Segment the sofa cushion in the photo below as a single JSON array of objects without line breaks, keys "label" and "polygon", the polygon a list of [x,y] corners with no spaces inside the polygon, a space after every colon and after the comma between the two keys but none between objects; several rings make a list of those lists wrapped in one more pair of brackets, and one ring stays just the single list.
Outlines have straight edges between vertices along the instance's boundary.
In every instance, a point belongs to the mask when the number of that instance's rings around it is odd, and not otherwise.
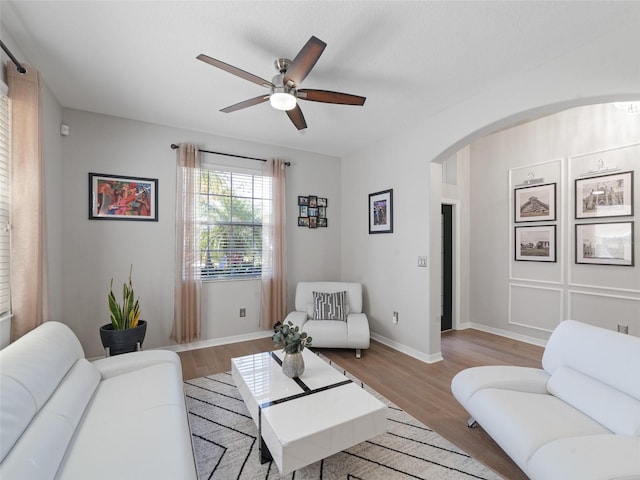
[{"label": "sofa cushion", "polygon": [[[167,478],[196,478],[189,427],[184,402],[182,377],[179,363],[171,361],[145,366],[145,353],[158,353],[149,351],[129,354],[132,365],[140,363],[139,368],[125,371],[118,367],[119,374],[108,376],[100,383],[83,419],[83,423],[72,442],[58,477],[62,479],[90,478],[94,480],[100,479],[133,478],[137,480]],[[101,365],[100,370],[104,370],[107,362],[98,361]],[[132,397],[127,392],[136,392]]]},{"label": "sofa cushion", "polygon": [[308,335],[312,337],[312,346],[320,348],[350,348],[348,332],[348,322],[337,320],[309,320],[304,325],[304,330]]},{"label": "sofa cushion", "polygon": [[600,382],[569,367],[563,366],[556,369],[548,383],[547,388],[550,393],[566,402],[600,423],[616,434],[632,436],[640,436],[640,401],[620,391]]},{"label": "sofa cushion", "polygon": [[640,438],[610,434],[606,435],[594,435],[559,439],[542,446],[530,459],[527,472],[530,478],[538,480],[566,480],[570,479],[589,480],[636,480],[640,478]]},{"label": "sofa cushion", "polygon": [[313,318],[315,320],[339,320],[346,321],[346,291],[334,292],[333,293],[319,292],[313,291],[313,298],[314,309]]},{"label": "sofa cushion", "polygon": [[465,407],[481,426],[520,467],[526,471],[529,458],[543,445],[554,440],[583,435],[609,434],[609,430],[561,400],[549,394],[539,394],[489,388],[476,392],[469,400]]},{"label": "sofa cushion", "polygon": [[640,372],[640,338],[620,333],[571,320],[567,320],[560,323],[551,335],[544,352],[542,362],[543,367],[550,375],[562,366],[567,366],[631,396],[640,401],[640,382],[629,381],[629,372]]},{"label": "sofa cushion", "polygon": [[15,342],[0,351],[0,403],[2,407],[0,411],[0,461],[4,458],[40,409],[44,406],[65,376],[79,358],[84,358],[83,350],[77,338],[66,325],[56,322],[46,322],[36,329],[23,336],[19,342]]},{"label": "sofa cushion", "polygon": [[38,413],[3,461],[0,470],[3,478],[27,478],[32,479],[51,478],[53,472],[57,471],[70,441],[100,380],[100,376],[95,368],[85,359],[79,359],[61,382],[49,400]]}]

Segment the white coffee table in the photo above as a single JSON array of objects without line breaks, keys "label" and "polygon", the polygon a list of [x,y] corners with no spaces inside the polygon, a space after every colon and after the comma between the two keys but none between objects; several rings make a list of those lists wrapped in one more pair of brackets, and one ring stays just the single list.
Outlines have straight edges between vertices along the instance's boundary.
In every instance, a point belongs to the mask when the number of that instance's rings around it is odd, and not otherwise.
[{"label": "white coffee table", "polygon": [[387,420],[387,406],[339,372],[311,351],[304,349],[305,372],[297,379],[291,379],[282,374],[281,361],[284,354],[279,351],[261,353],[232,359],[232,376],[250,413],[258,428],[258,433],[261,438],[260,454],[262,463],[273,459],[281,473],[285,474],[313,463],[385,432]]}]

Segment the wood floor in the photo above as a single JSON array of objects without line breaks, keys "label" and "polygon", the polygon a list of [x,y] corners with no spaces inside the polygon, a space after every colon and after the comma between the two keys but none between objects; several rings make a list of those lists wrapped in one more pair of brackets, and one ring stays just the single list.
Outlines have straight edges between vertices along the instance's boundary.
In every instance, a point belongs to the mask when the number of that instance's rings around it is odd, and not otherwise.
[{"label": "wood floor", "polygon": [[[451,394],[450,383],[453,376],[462,369],[472,366],[498,364],[540,367],[543,348],[475,330],[464,330],[442,333],[442,352],[444,361],[433,364],[426,364],[375,341],[371,341],[371,348],[363,352],[362,359],[356,359],[353,350],[320,349],[322,353],[356,376],[388,399],[508,480],[527,480],[524,474],[481,428],[470,429],[465,425],[468,415]],[[183,376],[185,380],[231,370],[230,358],[275,349],[270,338],[256,340],[178,353],[182,361]]]}]

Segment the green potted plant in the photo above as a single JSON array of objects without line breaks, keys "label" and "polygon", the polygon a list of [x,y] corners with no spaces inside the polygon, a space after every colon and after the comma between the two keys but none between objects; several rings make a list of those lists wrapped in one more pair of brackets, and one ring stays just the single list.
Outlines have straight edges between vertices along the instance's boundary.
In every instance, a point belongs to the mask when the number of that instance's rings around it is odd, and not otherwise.
[{"label": "green potted plant", "polygon": [[298,378],[304,371],[304,360],[302,353],[305,347],[310,347],[312,342],[312,337],[308,336],[306,332],[300,332],[299,326],[294,326],[292,322],[288,320],[288,324],[277,322],[274,326],[274,332],[272,339],[276,345],[282,345],[285,355],[282,362],[283,373],[291,378]]},{"label": "green potted plant", "polygon": [[135,295],[132,282],[132,266],[131,264],[128,284],[124,282],[122,290],[122,301],[120,304],[113,293],[113,277],[111,280],[108,301],[111,322],[100,327],[100,335],[103,345],[107,351],[107,355],[114,355],[136,351],[141,348],[146,333],[147,321],[139,319],[141,314],[139,299]]}]

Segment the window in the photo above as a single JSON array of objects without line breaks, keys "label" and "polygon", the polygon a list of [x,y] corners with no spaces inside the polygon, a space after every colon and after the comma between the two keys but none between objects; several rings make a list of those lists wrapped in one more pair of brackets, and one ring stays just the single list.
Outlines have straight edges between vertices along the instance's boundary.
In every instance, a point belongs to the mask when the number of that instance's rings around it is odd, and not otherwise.
[{"label": "window", "polygon": [[259,277],[261,273],[262,261],[262,232],[263,204],[271,190],[268,183],[271,179],[255,173],[230,171],[216,168],[203,168],[201,172],[200,191],[200,242],[202,273],[202,278]]},{"label": "window", "polygon": [[10,313],[10,195],[10,164],[9,147],[10,143],[9,104],[9,99],[4,95],[0,93],[0,318]]}]

